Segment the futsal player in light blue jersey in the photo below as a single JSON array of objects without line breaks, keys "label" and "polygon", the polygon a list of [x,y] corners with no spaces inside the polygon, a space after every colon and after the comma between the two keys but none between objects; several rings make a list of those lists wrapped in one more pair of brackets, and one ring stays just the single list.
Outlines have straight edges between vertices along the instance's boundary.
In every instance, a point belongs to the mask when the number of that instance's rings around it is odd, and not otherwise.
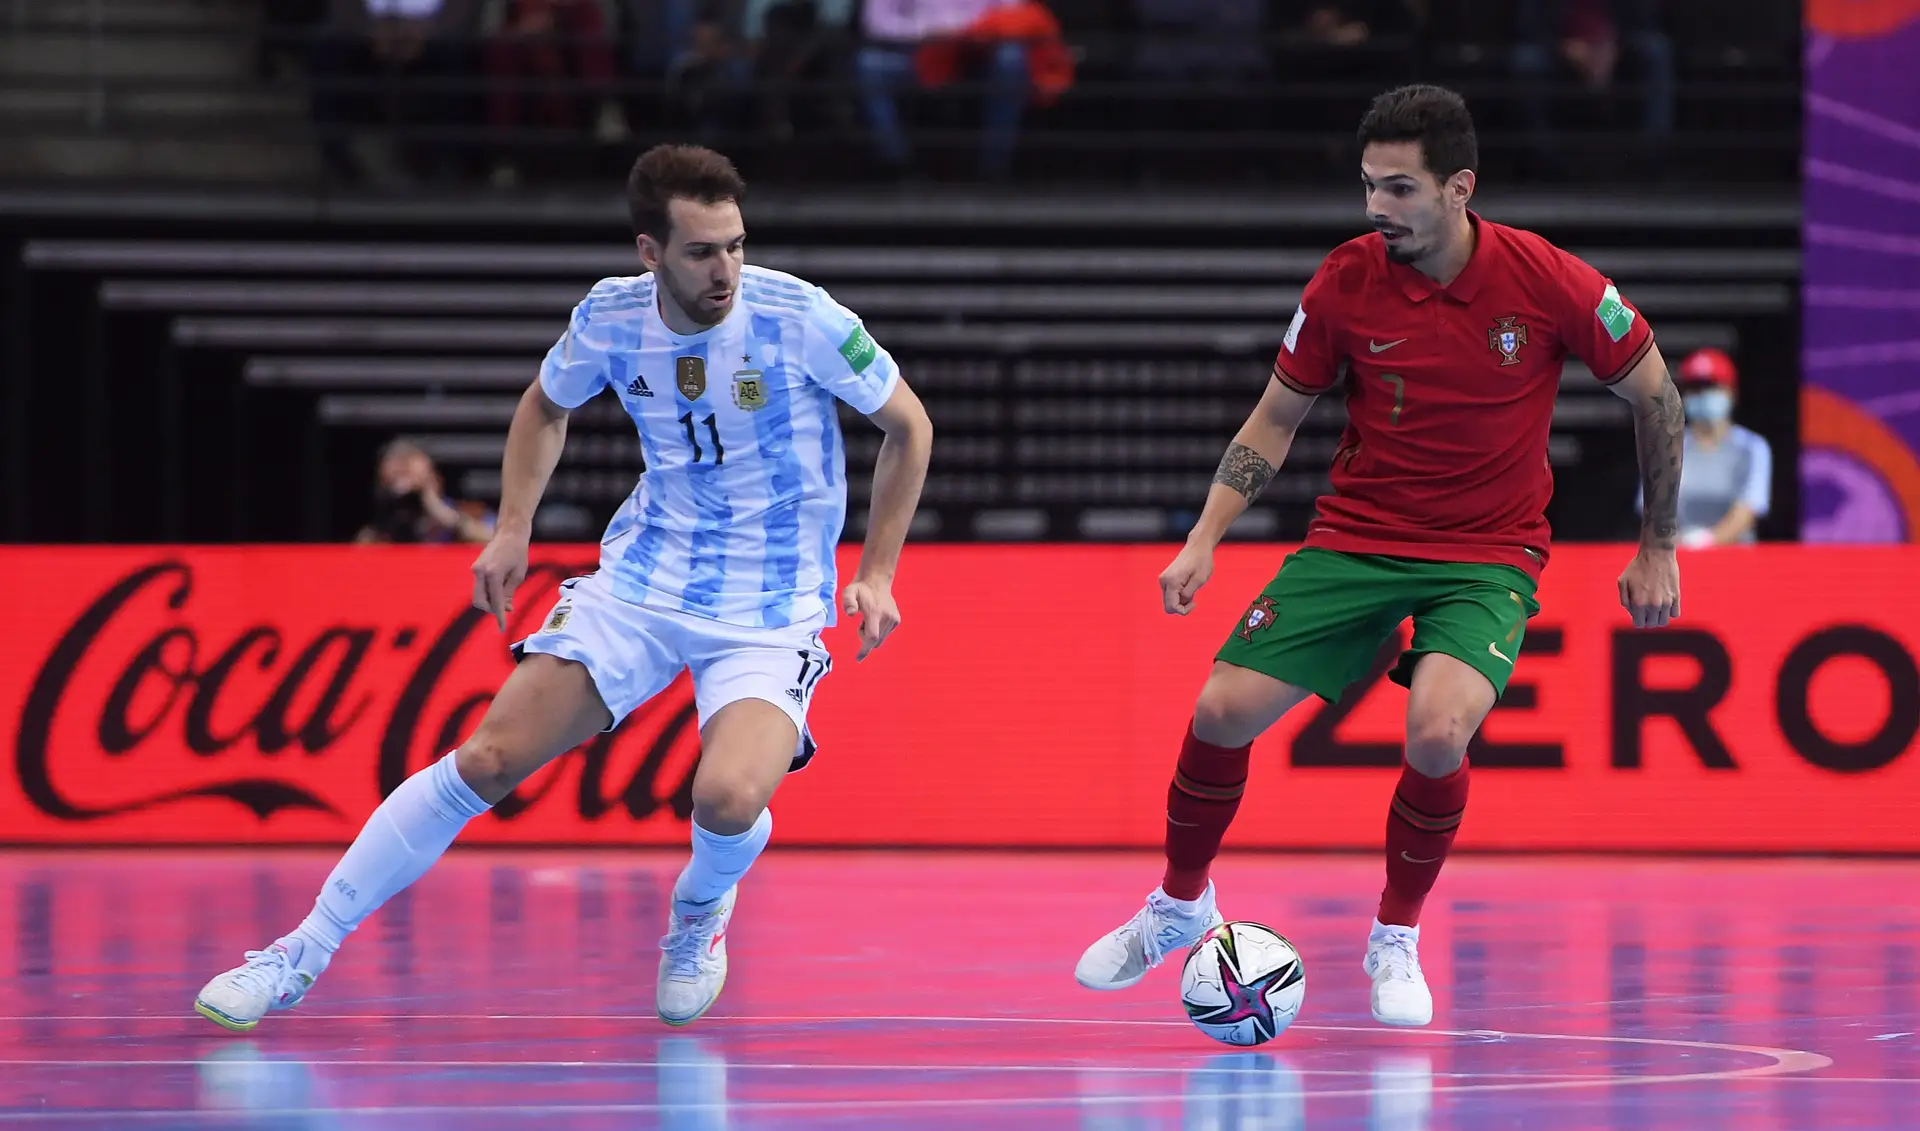
[{"label": "futsal player in light blue jersey", "polygon": [[[861,659],[900,623],[890,584],[926,474],[933,428],[890,355],[826,291],[792,276],[743,265],[742,180],[725,156],[698,147],[660,146],[642,155],[627,190],[645,275],[603,280],[584,298],[519,404],[507,437],[497,531],[475,563],[473,600],[502,625],[527,568],[532,514],[564,445],[569,411],[611,389],[637,425],[646,471],[605,532],[597,571],[566,582],[540,629],[513,646],[519,662],[470,739],[399,786],[377,809],[321,888],[313,910],[298,927],[204,986],[197,1011],[230,1030],[251,1030],[266,1013],[298,1003],[351,932],[385,901],[423,875],[465,826],[555,757],[616,724],[686,669],[692,674],[703,747],[693,786],[692,856],[675,885],[657,983],[657,1013],[670,1025],[694,1022],[717,1000],[728,969],[724,940],[739,881],[770,839],[769,800],[783,776],[813,756],[806,710],[832,662],[819,637],[839,611],[858,617]],[[885,434],[874,471],[870,518],[858,574],[839,593],[834,556],[848,497],[836,399],[872,419]]]}]

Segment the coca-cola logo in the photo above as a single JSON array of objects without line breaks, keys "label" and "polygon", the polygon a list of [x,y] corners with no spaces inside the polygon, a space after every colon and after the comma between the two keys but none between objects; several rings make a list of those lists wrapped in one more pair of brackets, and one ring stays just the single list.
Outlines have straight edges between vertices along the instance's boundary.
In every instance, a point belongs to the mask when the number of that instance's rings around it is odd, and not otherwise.
[{"label": "coca-cola logo", "polygon": [[[18,719],[14,755],[19,790],[38,811],[64,821],[88,821],[141,812],[196,798],[225,798],[266,821],[283,812],[309,811],[345,818],[327,786],[345,775],[371,773],[382,797],[422,764],[465,740],[490,704],[504,667],[505,643],[492,631],[490,615],[462,605],[435,628],[348,618],[298,630],[245,609],[247,623],[210,629],[194,615],[217,597],[201,594],[194,563],[168,558],[143,564],[104,588],[61,635],[38,668]],[[576,773],[549,766],[493,808],[495,817],[510,821],[540,805],[567,779],[578,783],[571,805],[579,820],[596,821],[618,809],[637,822],[668,808],[682,821],[688,818],[699,739],[694,702],[684,678],[624,721],[562,757]],[[117,773],[143,759],[184,753],[192,757],[191,782],[104,801],[84,798],[74,784]],[[544,613],[559,582],[592,566],[535,564],[517,597],[509,637],[517,640]],[[93,741],[76,741],[84,721]]]}]

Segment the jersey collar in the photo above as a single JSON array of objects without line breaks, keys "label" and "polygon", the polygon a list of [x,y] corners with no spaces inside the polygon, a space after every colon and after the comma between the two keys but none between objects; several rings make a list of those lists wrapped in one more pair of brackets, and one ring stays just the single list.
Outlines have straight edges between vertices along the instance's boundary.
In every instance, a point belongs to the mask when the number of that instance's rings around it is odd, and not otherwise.
[{"label": "jersey collar", "polygon": [[[1438,294],[1445,294],[1461,304],[1470,304],[1477,294],[1488,271],[1488,263],[1494,256],[1498,237],[1496,229],[1484,223],[1470,208],[1467,213],[1476,238],[1475,249],[1461,274],[1447,287],[1440,287],[1430,278],[1411,266],[1387,261],[1388,269],[1410,302],[1422,302]],[[1386,253],[1382,244],[1382,257]]]}]

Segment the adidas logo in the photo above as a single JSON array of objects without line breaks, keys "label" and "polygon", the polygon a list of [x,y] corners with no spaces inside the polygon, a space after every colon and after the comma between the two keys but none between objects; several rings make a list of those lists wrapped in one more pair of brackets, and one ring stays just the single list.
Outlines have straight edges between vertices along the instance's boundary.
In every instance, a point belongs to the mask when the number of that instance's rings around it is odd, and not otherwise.
[{"label": "adidas logo", "polygon": [[797,703],[804,703],[804,695],[800,688],[790,688],[785,692],[791,699]]},{"label": "adidas logo", "polygon": [[636,375],[632,382],[626,388],[626,394],[635,397],[651,398],[655,395],[645,382],[644,377]]}]

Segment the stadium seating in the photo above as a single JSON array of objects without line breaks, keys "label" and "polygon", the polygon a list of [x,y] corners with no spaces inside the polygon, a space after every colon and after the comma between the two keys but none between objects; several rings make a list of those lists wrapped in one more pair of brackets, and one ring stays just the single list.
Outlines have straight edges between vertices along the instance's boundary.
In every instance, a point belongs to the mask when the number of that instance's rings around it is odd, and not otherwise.
[{"label": "stadium seating", "polygon": [[[1358,209],[1330,199],[1036,198],[999,206],[955,194],[920,199],[778,196],[754,205],[752,261],[825,284],[901,359],[940,429],[917,535],[946,539],[1155,539],[1180,536],[1202,499],[1222,448],[1257,397],[1300,290],[1327,247],[1355,231]],[[463,497],[496,498],[503,433],[516,397],[594,279],[638,271],[631,250],[603,212],[530,240],[525,230],[486,229],[484,210],[447,239],[394,238],[365,216],[354,238],[320,238],[285,222],[257,240],[218,234],[195,239],[33,238],[19,249],[23,347],[38,365],[68,365],[75,379],[133,417],[181,417],[203,437],[143,449],[131,423],[101,439],[109,463],[139,454],[159,502],[139,537],[340,538],[361,520],[375,448],[395,434],[420,439]],[[1761,381],[1797,319],[1796,207],[1776,199],[1509,197],[1488,201],[1487,215],[1542,227],[1615,279],[1647,313],[1670,357],[1707,344],[1733,350]],[[1550,456],[1561,483],[1552,516],[1563,537],[1606,538],[1630,531],[1633,476],[1627,411],[1575,362],[1566,367]],[[591,537],[642,468],[630,425],[610,397],[580,412],[540,521],[546,537]],[[1285,471],[1235,533],[1247,537],[1297,537],[1320,490],[1344,414],[1336,398],[1322,399]],[[855,473],[851,534],[858,536],[877,431],[850,420],[849,464]],[[90,360],[60,362],[53,337],[98,334]],[[212,491],[233,502],[208,516],[171,496]],[[87,312],[62,330],[36,314],[62,302]]]}]

